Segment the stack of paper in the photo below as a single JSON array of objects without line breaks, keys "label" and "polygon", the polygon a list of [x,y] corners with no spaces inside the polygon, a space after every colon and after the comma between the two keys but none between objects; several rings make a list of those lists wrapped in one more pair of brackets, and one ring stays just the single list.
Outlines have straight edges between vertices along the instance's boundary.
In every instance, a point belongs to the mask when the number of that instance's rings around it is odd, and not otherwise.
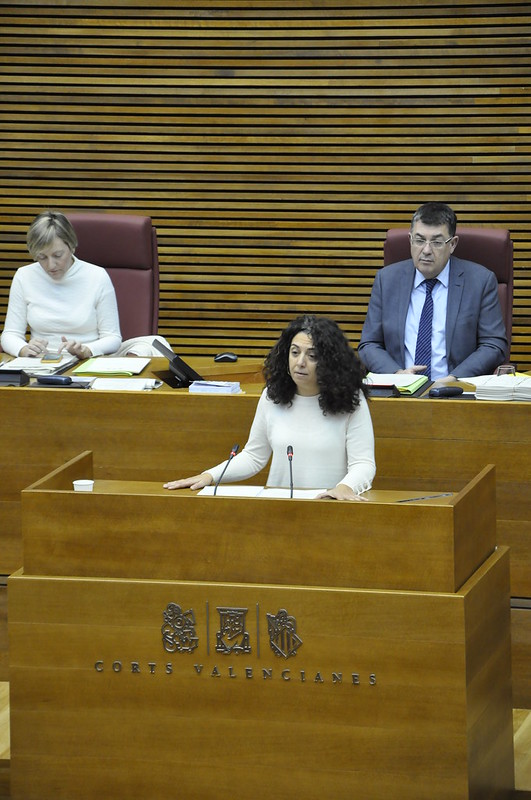
[{"label": "stack of paper", "polygon": [[412,395],[428,381],[427,375],[422,375],[403,373],[398,373],[382,374],[369,372],[364,380],[365,384],[370,387],[379,388],[389,388],[396,387],[401,394]]},{"label": "stack of paper", "polygon": [[515,376],[501,376],[491,375],[484,383],[476,384],[476,399],[481,400],[512,400],[514,394]]},{"label": "stack of paper", "polygon": [[531,400],[531,376],[526,376],[521,379],[518,375],[516,378],[516,384],[514,390],[514,400]]},{"label": "stack of paper", "polygon": [[189,387],[189,392],[194,393],[221,394],[227,393],[231,394],[240,393],[240,382],[218,381],[193,381]]},{"label": "stack of paper", "polygon": [[58,362],[44,362],[35,357],[17,357],[0,365],[0,369],[21,370],[31,375],[52,375],[63,371],[78,361],[77,357],[67,352],[62,354]]},{"label": "stack of paper", "polygon": [[521,375],[488,375],[459,379],[476,386],[475,397],[479,400],[507,401],[516,400],[531,400],[531,376]]},{"label": "stack of paper", "polygon": [[87,359],[72,372],[76,375],[118,375],[131,376],[135,374],[139,374],[150,362],[150,358],[144,358],[129,356],[119,358],[104,356]]}]

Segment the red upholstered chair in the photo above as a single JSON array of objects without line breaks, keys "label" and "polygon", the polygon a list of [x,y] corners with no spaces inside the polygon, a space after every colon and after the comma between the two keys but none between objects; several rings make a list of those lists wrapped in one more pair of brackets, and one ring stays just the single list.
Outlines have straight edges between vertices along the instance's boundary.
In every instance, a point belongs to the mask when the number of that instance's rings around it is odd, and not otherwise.
[{"label": "red upholstered chair", "polygon": [[[508,230],[458,226],[456,232],[460,239],[453,254],[460,258],[478,263],[486,267],[495,273],[498,281],[498,290],[503,318],[505,323],[509,346],[511,342],[513,310],[513,244],[510,238]],[[384,245],[384,265],[390,264],[410,258],[409,228],[388,229]]]},{"label": "red upholstered chair", "polygon": [[110,275],[116,293],[122,337],[124,341],[133,337],[155,335],[158,328],[159,298],[159,272],[157,238],[151,219],[145,216],[97,212],[73,212],[67,214],[76,232],[78,243],[76,254],[80,259],[104,267]]}]

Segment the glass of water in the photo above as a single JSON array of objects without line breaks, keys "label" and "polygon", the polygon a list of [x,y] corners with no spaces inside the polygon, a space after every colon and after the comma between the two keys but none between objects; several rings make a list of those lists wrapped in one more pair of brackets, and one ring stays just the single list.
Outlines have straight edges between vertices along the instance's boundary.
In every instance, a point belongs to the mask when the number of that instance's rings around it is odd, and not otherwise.
[{"label": "glass of water", "polygon": [[516,371],[515,366],[511,364],[504,364],[499,366],[496,370],[496,375],[500,376],[515,375]]}]

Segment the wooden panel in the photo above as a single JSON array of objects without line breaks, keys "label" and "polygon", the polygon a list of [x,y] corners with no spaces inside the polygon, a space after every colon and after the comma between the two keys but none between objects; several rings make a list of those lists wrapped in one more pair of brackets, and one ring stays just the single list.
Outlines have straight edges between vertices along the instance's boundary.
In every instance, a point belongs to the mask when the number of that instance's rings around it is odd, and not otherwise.
[{"label": "wooden panel", "polygon": [[494,468],[488,468],[456,495],[420,504],[394,503],[397,497],[407,500],[409,492],[367,492],[367,503],[314,503],[307,501],[256,498],[200,497],[191,492],[168,492],[158,483],[96,480],[93,493],[74,493],[72,479],[93,476],[92,453],[85,453],[22,492],[22,513],[25,574],[42,574],[142,578],[149,563],[149,575],[154,579],[271,583],[455,592],[495,549]]},{"label": "wooden panel", "polygon": [[8,660],[8,647],[7,624],[7,582],[4,578],[0,584],[0,683],[5,682],[9,680]]},{"label": "wooden panel", "polygon": [[22,565],[22,542],[21,517],[20,494],[5,500],[0,501],[0,518],[2,521],[1,534],[0,538],[1,542],[1,548],[0,575],[7,575],[18,565]]},{"label": "wooden panel", "polygon": [[[511,644],[509,583],[500,562],[490,576],[490,580],[482,580],[480,576],[488,571],[488,565],[484,565],[465,587],[471,590],[466,593],[465,612],[465,626],[467,645],[467,663],[466,667],[469,711],[468,715],[470,756],[473,767],[470,778],[470,787],[481,786],[482,774],[495,768],[490,761],[501,757],[508,762],[511,757],[509,751],[513,744],[507,741],[500,743],[505,756],[498,752],[498,744],[484,734],[489,730],[503,730],[507,722],[505,709],[508,703],[512,709],[512,691],[511,680],[496,682],[494,676],[511,674],[510,653]],[[500,548],[506,553],[506,548]]]},{"label": "wooden panel", "polygon": [[3,140],[0,162],[3,190],[0,199],[0,326],[13,271],[28,260],[24,242],[29,221],[45,207],[150,214],[158,231],[161,267],[160,330],[182,354],[210,354],[226,348],[262,357],[288,319],[305,310],[328,314],[338,321],[357,345],[375,272],[382,265],[385,230],[406,225],[417,205],[429,199],[444,200],[454,206],[461,224],[509,228],[515,247],[515,289],[512,358],[523,369],[531,369],[531,242],[529,208],[531,106],[529,102],[530,11],[528,2],[444,0],[436,5],[422,1],[268,0],[257,5],[233,0],[162,0],[155,5],[146,0],[26,0],[22,3],[0,0],[3,65],[1,81]]},{"label": "wooden panel", "polygon": [[[236,778],[241,792],[258,800],[272,797],[316,800],[333,792],[335,798],[453,799],[508,798],[514,782],[508,622],[509,592],[507,551],[498,551],[457,595],[222,584],[16,577],[10,579],[12,771],[12,800],[76,796],[81,800],[107,793],[118,799],[136,793],[156,799],[175,795],[175,774],[179,775],[179,796],[233,798]],[[192,653],[164,651],[161,636],[162,613],[170,601],[195,612],[198,647]],[[224,654],[215,650],[222,606],[246,609],[250,652]],[[273,655],[264,614],[276,614],[281,607],[294,616],[302,643],[294,656],[283,660]]]},{"label": "wooden panel", "polygon": [[531,407],[527,403],[453,402],[374,399],[370,405],[376,440],[377,475],[374,484],[374,488],[390,488],[399,477],[412,488],[422,487],[427,491],[438,490],[442,484],[454,490],[462,485],[460,481],[478,471],[487,463],[495,463],[497,472],[496,492],[497,508],[497,542],[511,547],[511,582],[513,595],[531,597],[531,427],[530,423]]},{"label": "wooden panel", "polygon": [[511,608],[511,629],[513,689],[513,704],[515,708],[531,708],[531,607]]}]

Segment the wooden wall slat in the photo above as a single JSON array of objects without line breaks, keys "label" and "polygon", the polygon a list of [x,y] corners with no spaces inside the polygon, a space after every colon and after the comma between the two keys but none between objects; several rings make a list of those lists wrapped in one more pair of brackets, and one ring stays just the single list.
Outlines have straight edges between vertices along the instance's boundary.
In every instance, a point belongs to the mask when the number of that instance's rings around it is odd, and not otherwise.
[{"label": "wooden wall slat", "polygon": [[243,4],[238,0],[111,0],[27,0],[0,2],[0,120],[4,134],[0,162],[3,192],[0,197],[0,325],[14,269],[29,260],[24,243],[27,226],[35,214],[48,206],[68,211],[87,209],[150,214],[158,231],[161,268],[160,330],[184,356],[232,348],[243,354],[263,356],[287,320],[305,310],[333,315],[357,344],[387,228],[407,225],[416,206],[429,199],[441,199],[455,207],[461,225],[509,227],[515,245],[515,284],[512,358],[524,369],[531,369],[531,234],[529,201],[531,138],[531,15],[528,2],[503,3],[498,0],[377,0],[371,3],[358,0],[267,0]]}]

